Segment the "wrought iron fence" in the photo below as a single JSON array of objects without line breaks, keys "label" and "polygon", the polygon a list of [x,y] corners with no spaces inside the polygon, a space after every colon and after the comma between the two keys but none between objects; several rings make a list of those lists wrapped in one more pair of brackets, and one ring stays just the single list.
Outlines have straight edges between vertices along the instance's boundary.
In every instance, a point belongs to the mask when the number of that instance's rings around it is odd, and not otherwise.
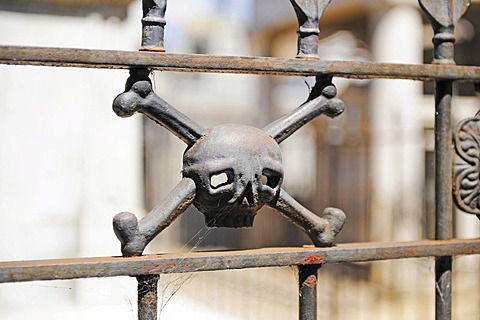
[{"label": "wrought iron fence", "polygon": [[[121,116],[128,116],[136,112],[143,113],[168,129],[188,145],[184,161],[183,179],[162,204],[138,222],[131,213],[118,214],[114,220],[115,231],[122,244],[123,257],[110,257],[31,261],[0,262],[0,283],[13,282],[125,276],[135,276],[138,281],[138,319],[155,319],[157,312],[157,281],[161,274],[282,266],[297,266],[299,271],[299,319],[316,319],[317,273],[323,264],[428,257],[435,257],[436,305],[436,319],[451,319],[451,296],[452,256],[480,254],[480,239],[460,240],[452,238],[452,126],[451,121],[452,87],[454,81],[480,82],[480,67],[455,65],[453,57],[454,27],[469,6],[469,0],[420,0],[420,6],[430,19],[434,32],[434,58],[432,64],[417,65],[346,61],[322,61],[318,57],[319,20],[329,1],[291,0],[298,18],[298,55],[294,58],[209,56],[165,53],[163,49],[166,1],[143,0],[142,52],[110,51],[58,48],[0,46],[0,63],[12,65],[33,65],[69,67],[130,69],[131,76],[127,82],[126,89],[114,102],[114,111]],[[336,116],[343,111],[343,103],[335,97],[336,91],[331,82],[332,77],[368,79],[382,78],[420,80],[435,80],[435,182],[436,206],[435,239],[411,242],[344,244],[331,247],[334,235],[341,229],[345,215],[339,209],[328,208],[320,218],[302,207],[280,187],[283,176],[281,166],[275,167],[277,144],[318,115]],[[151,70],[282,75],[291,76],[316,76],[317,82],[307,102],[285,117],[273,122],[261,131],[246,127],[231,127],[221,126],[208,130],[179,112],[153,93],[148,75]],[[171,223],[191,203],[206,215],[206,225],[233,227],[250,226],[257,210],[265,204],[275,209],[306,232],[317,247],[264,249],[222,252],[196,252],[185,254],[141,255],[146,244]],[[477,117],[464,121],[455,135],[456,158],[454,172],[454,198],[459,207],[467,212],[478,215],[479,155]],[[235,160],[241,163],[266,157],[268,163],[255,172],[249,164],[237,168],[232,165],[219,169],[205,160],[214,153],[215,165],[226,156],[223,152],[228,148],[218,136],[246,144],[245,152]],[[223,202],[222,208],[230,206],[229,212],[240,212],[239,216],[225,218],[217,204]],[[215,185],[209,179],[224,172],[226,180]],[[260,144],[260,150],[249,144],[253,140]],[[211,198],[229,192],[228,198]],[[246,173],[251,174],[251,181],[242,178]],[[222,193],[211,189],[223,189]],[[268,149],[268,158],[263,152]]]}]

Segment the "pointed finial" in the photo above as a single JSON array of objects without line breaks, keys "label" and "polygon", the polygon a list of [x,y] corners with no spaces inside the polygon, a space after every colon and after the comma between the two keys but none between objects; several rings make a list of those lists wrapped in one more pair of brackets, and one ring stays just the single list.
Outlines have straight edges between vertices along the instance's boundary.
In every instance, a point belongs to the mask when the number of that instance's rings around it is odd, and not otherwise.
[{"label": "pointed finial", "polygon": [[454,30],[455,26],[466,11],[470,4],[470,0],[418,0],[421,7],[426,14],[430,21],[434,31],[434,36],[432,40],[434,45],[434,58],[433,63],[444,64],[454,64],[453,49],[453,45],[455,41]]},{"label": "pointed finial", "polygon": [[293,6],[298,19],[299,27],[297,31],[298,35],[298,40],[297,57],[302,58],[318,58],[318,44],[320,31],[319,28],[319,20],[328,4],[329,4],[331,0],[290,0]]},{"label": "pointed finial", "polygon": [[164,29],[166,24],[165,15],[167,3],[167,0],[143,0],[142,36],[142,44],[140,50],[143,51],[151,51],[164,52]]}]

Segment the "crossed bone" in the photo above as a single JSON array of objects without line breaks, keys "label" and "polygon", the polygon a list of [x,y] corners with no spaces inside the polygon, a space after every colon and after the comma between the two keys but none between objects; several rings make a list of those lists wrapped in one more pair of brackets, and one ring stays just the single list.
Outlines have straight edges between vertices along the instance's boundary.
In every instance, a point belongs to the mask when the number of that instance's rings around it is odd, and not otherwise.
[{"label": "crossed bone", "polygon": [[[171,106],[153,92],[148,69],[132,69],[126,84],[125,92],[116,97],[113,103],[113,108],[116,114],[121,117],[129,117],[136,113],[142,113],[174,134],[188,145],[187,151],[208,134],[208,130]],[[148,243],[168,226],[196,200],[197,191],[199,187],[193,179],[184,176],[174,189],[170,192],[162,202],[139,221],[133,213],[125,212],[117,214],[113,220],[114,231],[121,244],[121,249],[124,256],[130,256],[141,255]],[[322,114],[332,118],[341,114],[345,108],[343,102],[335,97],[336,89],[329,78],[317,77],[316,82],[306,102],[288,114],[267,125],[262,130],[279,144],[314,118]],[[301,205],[283,189],[279,188],[278,194],[266,204],[273,208],[294,224],[301,228],[310,238],[316,246],[327,246],[332,245],[334,238],[343,226],[346,216],[339,208],[326,208],[321,216],[316,215]]]}]

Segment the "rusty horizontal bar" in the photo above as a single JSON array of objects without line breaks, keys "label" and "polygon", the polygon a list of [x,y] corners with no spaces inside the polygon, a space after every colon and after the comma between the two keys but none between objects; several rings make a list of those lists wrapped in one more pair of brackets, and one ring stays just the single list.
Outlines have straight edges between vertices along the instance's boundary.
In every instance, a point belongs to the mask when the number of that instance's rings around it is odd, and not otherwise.
[{"label": "rusty horizontal bar", "polygon": [[283,75],[296,76],[330,75],[340,77],[365,79],[378,78],[412,79],[417,80],[440,79],[475,81],[480,80],[480,67],[470,66],[441,65],[427,64],[402,64],[350,61],[331,61],[291,58],[224,56],[146,52],[57,48],[8,46],[0,46],[0,64],[17,65],[34,65],[67,67],[126,69],[132,67],[146,67],[156,70],[188,72],[233,73]]},{"label": "rusty horizontal bar", "polygon": [[53,280],[98,277],[132,276],[155,274],[179,273],[264,267],[272,267],[349,262],[356,262],[437,256],[449,256],[475,254],[480,254],[480,239],[456,240],[427,240],[415,242],[371,243],[344,244],[327,248],[275,248],[241,251],[199,252],[179,253],[156,255],[148,255],[137,257],[109,257],[27,261],[7,262],[0,262],[0,283],[42,280]]}]

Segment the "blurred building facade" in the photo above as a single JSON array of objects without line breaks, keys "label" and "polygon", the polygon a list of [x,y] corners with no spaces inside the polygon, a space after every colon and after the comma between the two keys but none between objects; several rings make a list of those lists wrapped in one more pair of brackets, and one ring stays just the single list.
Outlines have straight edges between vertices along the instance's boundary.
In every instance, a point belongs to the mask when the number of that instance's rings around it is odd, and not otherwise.
[{"label": "blurred building facade", "polygon": [[[160,202],[179,180],[184,143],[141,116],[118,120],[109,107],[114,97],[121,92],[128,72],[2,66],[0,106],[6,115],[0,120],[0,187],[0,212],[8,221],[2,227],[1,258],[7,260],[119,254],[119,247],[110,226],[112,216],[121,210],[141,215]],[[404,80],[363,80],[334,79],[347,110],[338,119],[317,119],[282,143],[285,171],[284,188],[314,213],[328,206],[340,207],[347,213],[347,222],[337,242],[392,241],[417,240],[432,237],[433,211],[433,100],[431,84]],[[168,52],[226,55],[296,56],[296,19],[289,1],[182,0],[168,2],[165,46]],[[139,46],[141,3],[125,1],[18,1],[0,0],[0,44],[136,50]],[[415,0],[333,0],[321,20],[320,58],[328,60],[360,60],[406,63],[430,63],[432,33]],[[222,123],[241,123],[261,127],[301,104],[307,98],[312,79],[245,75],[199,74],[157,72],[153,75],[157,93],[177,108],[206,126]],[[320,273],[319,315],[331,318],[425,319],[433,317],[433,276],[433,263],[424,259],[362,264],[326,266]],[[266,271],[207,274],[195,277],[163,277],[165,318],[181,319],[177,307],[186,301],[207,318],[255,319],[259,318],[288,319],[295,317],[296,289],[292,270],[274,270],[277,281],[269,281]],[[186,212],[148,247],[151,252],[206,249],[253,248],[268,246],[300,246],[310,241],[284,218],[266,209],[258,214],[254,228],[237,230],[206,229],[201,214],[193,209]],[[70,313],[84,316],[93,303],[98,311],[111,304],[111,318],[132,318],[131,304],[135,305],[133,282],[117,279],[100,283],[94,281],[61,282],[62,290],[27,287],[34,301],[46,310],[51,293]],[[462,319],[475,319],[480,312],[478,257],[458,259],[453,297],[463,306],[453,311]],[[479,1],[474,2],[457,29],[457,63],[480,65],[472,54],[480,44]],[[474,115],[479,107],[472,88],[460,85],[454,103],[455,120]],[[13,286],[0,287],[0,317],[20,320],[18,309],[23,299],[11,295]],[[456,212],[455,237],[479,237],[480,229],[477,218]]]}]

